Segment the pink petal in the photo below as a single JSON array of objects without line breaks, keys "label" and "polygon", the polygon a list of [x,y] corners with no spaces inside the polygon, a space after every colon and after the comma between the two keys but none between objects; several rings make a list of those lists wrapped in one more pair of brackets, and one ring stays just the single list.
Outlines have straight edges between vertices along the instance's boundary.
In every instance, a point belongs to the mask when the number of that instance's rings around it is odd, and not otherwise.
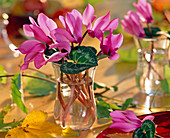
[{"label": "pink petal", "polygon": [[64,49],[68,51],[68,53],[70,53],[71,47],[69,43],[65,41],[62,42],[58,43],[60,44],[54,44],[50,46],[50,50],[52,48],[58,48],[60,51],[60,53],[62,49]]},{"label": "pink petal", "polygon": [[73,33],[73,35],[78,43],[82,41],[82,16],[77,10],[73,9],[71,13],[74,17],[75,19],[75,27]]},{"label": "pink petal", "polygon": [[93,20],[97,17],[94,16],[94,10],[93,5],[92,7],[89,3],[83,13],[83,23],[86,27],[87,29],[91,29],[92,28],[92,24]]},{"label": "pink petal", "polygon": [[46,62],[45,57],[43,53],[41,53],[37,55],[34,60],[34,64],[37,69],[41,68],[42,66],[46,64],[45,60]]},{"label": "pink petal", "polygon": [[50,36],[50,31],[52,31],[52,30],[57,28],[57,24],[51,19],[46,16],[45,14],[41,13],[38,15],[38,20],[37,18],[38,23],[43,31],[44,31],[47,36]]},{"label": "pink petal", "polygon": [[30,16],[29,19],[32,24],[38,26],[34,19]]},{"label": "pink petal", "polygon": [[99,30],[102,30],[107,27],[110,21],[110,11],[107,15],[100,17],[96,20],[93,26],[93,29],[91,29],[95,31],[95,32]]},{"label": "pink petal", "polygon": [[26,36],[30,37],[34,37],[34,34],[32,30],[32,26],[27,24],[23,25],[23,30]]},{"label": "pink petal", "polygon": [[154,120],[154,116],[150,115],[148,116],[147,116],[141,121],[144,122],[145,120],[149,120],[148,119],[152,121]]},{"label": "pink petal", "polygon": [[34,34],[35,39],[41,41],[45,42],[46,43],[51,43],[51,41],[46,35],[42,29],[34,25],[32,26],[32,30]]},{"label": "pink petal", "polygon": [[21,67],[20,69],[23,70],[27,69],[29,64],[30,63],[25,62]]},{"label": "pink petal", "polygon": [[116,128],[125,132],[130,132],[138,128],[139,126],[140,128],[140,125],[136,125],[128,123],[122,122],[118,123],[114,123],[110,126],[108,127],[111,128]]},{"label": "pink petal", "polygon": [[110,28],[113,33],[113,29],[114,31],[117,27],[119,22],[119,20],[120,19],[116,18],[112,20],[104,30],[105,31],[110,31]]},{"label": "pink petal", "polygon": [[111,60],[117,60],[119,57],[119,55],[120,54],[116,53],[110,57],[107,57]]},{"label": "pink petal", "polygon": [[68,53],[63,53],[57,52],[53,54],[52,54],[48,60],[45,62],[56,62],[60,60],[65,57],[65,55]]},{"label": "pink petal", "polygon": [[56,29],[51,32],[51,34],[52,38],[57,42],[62,42],[63,41],[70,42],[74,42],[75,40],[70,34],[69,32],[63,29],[59,28]]},{"label": "pink petal", "polygon": [[74,34],[75,23],[76,21],[74,17],[71,13],[67,13],[66,16],[66,22],[70,30],[71,34]]},{"label": "pink petal", "polygon": [[36,40],[27,40],[23,42],[17,50],[19,50],[22,54],[26,54],[30,52],[37,52],[44,51],[46,47],[44,44]]},{"label": "pink petal", "polygon": [[59,16],[59,20],[61,21],[63,26],[66,28],[66,22],[64,17],[63,16]]}]

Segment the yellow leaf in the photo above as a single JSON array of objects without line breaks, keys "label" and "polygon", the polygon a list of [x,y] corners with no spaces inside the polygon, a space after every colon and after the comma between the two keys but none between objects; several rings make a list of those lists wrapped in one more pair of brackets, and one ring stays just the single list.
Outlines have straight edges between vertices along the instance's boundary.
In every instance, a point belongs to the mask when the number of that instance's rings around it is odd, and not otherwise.
[{"label": "yellow leaf", "polygon": [[8,131],[7,136],[6,134],[5,138],[17,138],[18,137],[22,138],[26,138],[25,135],[25,134],[22,128],[21,127],[17,127],[17,128],[12,129]]},{"label": "yellow leaf", "polygon": [[38,129],[41,128],[41,127],[46,120],[47,118],[47,113],[45,113],[41,111],[32,111],[24,120],[22,124],[22,127],[26,127]]},{"label": "yellow leaf", "polygon": [[62,133],[62,128],[59,126],[53,123],[46,121],[47,115],[47,114],[41,111],[34,111],[30,113],[24,120],[21,127],[19,127],[9,130],[5,138],[54,138],[58,135],[61,135]]},{"label": "yellow leaf", "polygon": [[68,126],[66,129],[63,129],[62,134],[63,137],[68,137],[79,136],[80,134],[76,131],[72,129]]}]

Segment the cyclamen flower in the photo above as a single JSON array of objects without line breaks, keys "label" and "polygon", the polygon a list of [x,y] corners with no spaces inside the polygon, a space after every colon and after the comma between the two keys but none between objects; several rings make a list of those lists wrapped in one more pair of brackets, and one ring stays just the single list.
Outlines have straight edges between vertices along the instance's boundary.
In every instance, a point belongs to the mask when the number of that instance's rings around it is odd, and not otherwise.
[{"label": "cyclamen flower", "polygon": [[[67,59],[64,57],[70,53],[70,46],[69,42],[62,42],[52,43],[52,41],[51,39],[53,38],[51,34],[52,30],[56,29],[57,27],[56,23],[51,19],[42,13],[40,13],[37,19],[39,26],[37,24],[31,16],[30,19],[30,20],[32,24],[28,25],[28,24],[23,26],[24,31],[27,36],[29,37],[33,37],[37,40],[28,40],[22,43],[20,47],[16,50],[19,50],[22,54],[26,54],[25,58],[24,59],[24,63],[21,67],[21,70],[23,70],[27,69],[30,62],[34,62],[35,67],[38,69],[40,68],[48,62],[54,62],[61,60],[62,58]],[[53,48],[55,52],[55,53],[51,55],[48,55],[48,58],[46,58],[45,52],[49,51],[47,50]],[[40,42],[43,41],[44,43]],[[46,44],[46,45],[44,44],[45,42]]]},{"label": "cyclamen flower", "polygon": [[133,4],[135,8],[136,6],[137,13],[139,16],[142,22],[147,23],[152,23],[153,21],[152,9],[151,5],[146,1],[148,0],[138,0],[138,4],[134,3]]},{"label": "cyclamen flower", "polygon": [[111,30],[110,29],[110,34],[103,40],[102,41],[100,45],[101,50],[102,52],[101,54],[109,55],[110,56],[109,59],[114,60],[118,59],[119,58],[119,54],[117,53],[116,52],[121,45],[123,41],[123,36],[122,34],[114,35],[113,35]]},{"label": "cyclamen flower", "polygon": [[138,15],[134,12],[133,11],[129,11],[127,15],[124,16],[125,20],[121,20],[121,24],[123,29],[128,33],[129,33],[138,37],[145,37],[145,33],[143,28],[140,22],[138,21],[140,20]]},{"label": "cyclamen flower", "polygon": [[29,17],[30,21],[33,24],[25,24],[23,27],[23,28],[25,35],[29,37],[33,37],[37,40],[42,41],[46,43],[51,43],[51,39],[50,41],[49,37],[51,38],[50,32],[55,29],[57,28],[57,24],[51,19],[46,16],[45,14],[41,13],[38,16],[37,20],[38,24],[37,24],[32,17]]},{"label": "cyclamen flower", "polygon": [[150,119],[152,122],[154,118],[154,116],[149,116],[145,117],[142,121],[138,118],[136,116],[134,112],[132,111],[114,111],[110,113],[110,116],[113,117],[112,122],[113,120],[113,124],[108,128],[116,128],[125,132],[130,132],[138,128],[139,127],[141,127],[143,121],[147,119]]},{"label": "cyclamen flower", "polygon": [[25,58],[24,59],[24,63],[21,67],[21,70],[24,70],[28,68],[29,63],[33,62],[34,60],[34,64],[37,69],[41,68],[44,65],[48,63],[46,62],[55,62],[61,60],[63,57],[65,60],[65,56],[69,54],[67,53],[70,53],[70,44],[66,42],[62,42],[58,44],[55,44],[51,45],[49,49],[56,48],[58,49],[58,52],[56,52],[50,56],[49,57],[48,59],[46,58],[44,53],[46,49],[46,45],[36,40],[28,40],[24,42],[23,42],[19,48],[16,50],[19,50],[22,54],[26,54]]},{"label": "cyclamen flower", "polygon": [[94,9],[89,3],[88,5],[83,13],[83,23],[86,27],[89,35],[92,37],[97,37],[100,41],[102,37],[104,31],[110,31],[110,30],[112,31],[116,29],[118,25],[118,18],[116,18],[111,21],[110,20],[110,12],[106,15],[98,18],[94,23],[93,28],[92,26],[92,22],[93,22],[95,18],[94,13]]},{"label": "cyclamen flower", "polygon": [[63,25],[70,34],[72,36],[73,36],[75,44],[76,43],[80,43],[82,40],[82,15],[77,10],[73,9],[70,13],[66,13],[66,17],[64,18],[63,16],[59,16],[59,18]]}]

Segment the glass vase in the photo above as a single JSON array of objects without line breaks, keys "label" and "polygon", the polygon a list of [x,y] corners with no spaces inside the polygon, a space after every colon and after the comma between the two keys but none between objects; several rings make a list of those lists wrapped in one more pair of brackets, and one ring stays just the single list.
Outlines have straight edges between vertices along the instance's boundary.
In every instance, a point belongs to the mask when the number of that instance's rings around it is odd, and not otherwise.
[{"label": "glass vase", "polygon": [[68,126],[75,130],[86,130],[90,128],[93,124],[95,120],[96,116],[96,108],[94,95],[93,86],[94,75],[95,73],[95,68],[91,68],[77,74],[70,74],[62,73],[60,70],[60,65],[55,63],[54,62],[53,66],[56,76],[57,86],[56,99],[54,107],[54,116],[56,123],[64,128]]},{"label": "glass vase", "polygon": [[166,37],[152,38],[140,38],[134,37],[134,40],[137,47],[137,51],[138,57],[137,67],[136,78],[137,86],[139,89],[139,91],[150,96],[157,95],[161,95],[165,93],[162,87],[163,86],[163,82],[165,79],[164,68],[165,70],[165,65],[168,65],[168,53],[169,43],[169,39],[165,38]]}]

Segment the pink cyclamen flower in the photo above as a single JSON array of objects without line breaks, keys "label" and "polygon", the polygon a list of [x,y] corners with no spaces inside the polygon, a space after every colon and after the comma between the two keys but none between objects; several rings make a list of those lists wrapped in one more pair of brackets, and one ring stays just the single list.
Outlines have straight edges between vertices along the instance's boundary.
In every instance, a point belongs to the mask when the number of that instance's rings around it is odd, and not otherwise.
[{"label": "pink cyclamen flower", "polygon": [[147,23],[152,23],[153,21],[152,9],[151,4],[148,3],[147,0],[138,0],[138,4],[134,3],[133,4],[135,8],[136,6],[137,13],[139,16],[142,22]]},{"label": "pink cyclamen flower", "polygon": [[103,40],[101,42],[100,47],[102,52],[101,54],[109,55],[109,59],[114,60],[118,59],[119,58],[119,54],[117,53],[116,53],[118,49],[121,45],[123,41],[123,36],[122,34],[114,35],[113,35],[111,30],[110,29],[110,34]]},{"label": "pink cyclamen flower", "polygon": [[145,33],[143,28],[140,22],[139,16],[134,12],[133,11],[129,11],[127,15],[124,16],[125,19],[120,21],[122,22],[121,23],[122,27],[125,31],[125,32],[129,33],[138,37],[145,37]]},{"label": "pink cyclamen flower", "polygon": [[82,40],[82,15],[77,10],[73,9],[70,13],[66,13],[66,17],[64,18],[63,16],[59,16],[59,18],[63,25],[70,34],[70,35],[74,37],[74,42],[76,43],[80,43]]},{"label": "pink cyclamen flower", "polygon": [[24,59],[24,63],[21,67],[21,70],[24,70],[28,68],[29,63],[34,61],[34,63],[35,67],[39,69],[40,67],[44,65],[45,58],[43,54],[46,48],[45,44],[42,43],[36,40],[25,40],[27,41],[23,42],[17,50],[19,50],[22,54],[26,54],[25,58]]},{"label": "pink cyclamen flower", "polygon": [[93,26],[92,27],[92,22],[93,22],[95,18],[94,13],[94,9],[89,3],[88,5],[84,11],[83,14],[83,23],[86,27],[88,31],[88,34],[92,37],[97,37],[100,41],[102,37],[104,31],[110,31],[110,30],[112,31],[116,29],[118,25],[119,20],[117,19],[119,18],[116,18],[111,21],[110,20],[110,11],[107,15],[100,17],[95,21]]},{"label": "pink cyclamen flower", "polygon": [[29,64],[29,63],[34,62],[35,67],[38,69],[42,67],[42,66],[47,64],[47,62],[55,62],[61,60],[62,58],[66,59],[66,57],[65,56],[69,54],[71,49],[70,44],[67,42],[63,42],[56,44],[52,44],[49,49],[56,48],[59,50],[47,58],[45,58],[45,56],[44,52],[47,50],[46,45],[37,40],[26,40],[26,41],[21,44],[21,46],[16,50],[19,50],[22,54],[26,54],[26,55],[24,59],[24,63],[21,67],[21,70],[24,70],[28,68]]},{"label": "pink cyclamen flower", "polygon": [[46,43],[51,43],[51,39],[50,41],[49,37],[51,38],[50,32],[55,29],[57,28],[57,24],[51,19],[46,16],[45,14],[41,13],[38,16],[37,20],[38,24],[37,24],[32,17],[29,17],[30,21],[33,24],[25,24],[23,27],[23,28],[25,35],[29,37],[33,37],[37,40],[42,41]]},{"label": "pink cyclamen flower", "polygon": [[113,120],[113,124],[108,128],[116,128],[125,132],[130,132],[138,128],[139,127],[141,127],[143,121],[147,119],[150,119],[152,122],[154,118],[154,116],[149,116],[145,117],[142,121],[138,118],[136,116],[134,112],[132,111],[117,111],[117,110],[112,112],[111,111],[110,116],[113,117],[112,122]]}]

